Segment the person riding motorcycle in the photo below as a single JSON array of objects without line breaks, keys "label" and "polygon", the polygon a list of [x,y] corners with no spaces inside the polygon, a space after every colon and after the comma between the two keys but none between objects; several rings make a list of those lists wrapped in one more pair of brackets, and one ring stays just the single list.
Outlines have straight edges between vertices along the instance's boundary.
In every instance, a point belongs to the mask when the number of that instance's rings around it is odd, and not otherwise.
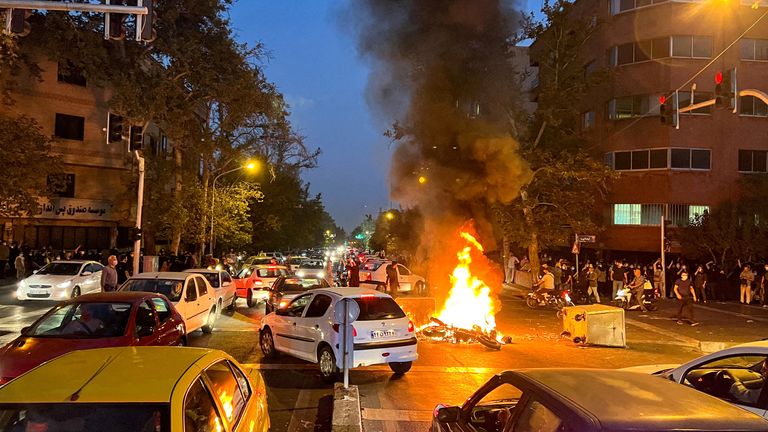
[{"label": "person riding motorcycle", "polygon": [[640,268],[634,268],[634,278],[631,283],[627,287],[632,293],[633,299],[638,302],[640,308],[642,312],[648,312],[648,310],[645,306],[643,301],[645,278],[642,274]]},{"label": "person riding motorcycle", "polygon": [[544,303],[547,295],[551,295],[555,289],[555,281],[554,276],[546,263],[542,267],[543,275],[541,279],[533,285],[536,287],[538,287],[535,292],[536,298],[540,303]]}]

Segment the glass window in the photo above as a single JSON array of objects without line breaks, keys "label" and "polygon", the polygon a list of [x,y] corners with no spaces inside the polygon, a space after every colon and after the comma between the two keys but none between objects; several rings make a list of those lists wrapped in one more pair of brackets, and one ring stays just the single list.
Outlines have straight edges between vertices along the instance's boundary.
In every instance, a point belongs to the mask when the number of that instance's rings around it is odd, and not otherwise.
[{"label": "glass window", "polygon": [[755,42],[754,59],[757,60],[764,60],[762,61],[768,60],[768,40],[764,39],[756,39]]},{"label": "glass window", "polygon": [[218,399],[223,410],[223,414],[231,425],[236,424],[240,417],[246,404],[246,400],[241,392],[238,381],[226,361],[221,361],[211,366],[205,370],[205,374],[210,381],[213,395]]},{"label": "glass window", "polygon": [[515,431],[557,432],[562,430],[563,422],[555,413],[537,400],[530,399],[522,409],[520,416],[514,426]]},{"label": "glass window", "polygon": [[632,170],[644,169],[648,169],[649,165],[649,152],[646,150],[641,150],[639,151],[635,151],[631,152],[632,158]]},{"label": "glass window", "polygon": [[55,115],[55,136],[58,138],[82,141],[84,140],[84,124],[85,118],[83,117],[57,113]]},{"label": "glass window", "polygon": [[250,382],[243,371],[241,371],[239,367],[229,362],[229,364],[233,372],[240,388],[240,390],[244,397],[246,401],[250,398],[251,394]]},{"label": "glass window", "polygon": [[738,150],[738,170],[742,172],[752,172],[752,156],[753,152],[750,150]]},{"label": "glass window", "polygon": [[286,306],[285,311],[285,315],[290,316],[297,317],[301,317],[313,294],[307,294],[296,298],[290,304]]},{"label": "glass window", "polygon": [[614,152],[614,170],[630,170],[632,167],[632,161],[631,163],[632,153],[630,152]]},{"label": "glass window", "polygon": [[641,222],[641,204],[614,204],[614,225],[639,225]]},{"label": "glass window", "polygon": [[79,68],[70,61],[59,61],[58,64],[57,80],[60,82],[71,84],[84,87],[86,86],[86,79],[81,68]]},{"label": "glass window", "polygon": [[635,4],[634,0],[619,0],[619,11],[621,12],[633,9],[635,8]]},{"label": "glass window", "polygon": [[74,198],[75,194],[75,174],[52,174],[47,177],[47,189],[53,196],[62,197]]},{"label": "glass window", "polygon": [[755,47],[755,39],[741,39],[740,44],[741,60],[755,60],[755,55],[754,51]]},{"label": "glass window", "polygon": [[63,431],[96,432],[108,430],[112,432],[132,432],[141,431],[166,432],[170,430],[169,408],[167,404],[139,403],[60,403],[32,404],[4,404],[0,409],[0,431],[30,431],[53,432]]},{"label": "glass window", "polygon": [[582,128],[585,130],[592,129],[595,125],[595,114],[597,114],[593,111],[588,111],[590,112],[583,113],[582,116]]},{"label": "glass window", "polygon": [[75,339],[113,337],[123,336],[126,332],[128,322],[130,315],[131,305],[127,303],[87,303],[83,302],[65,305],[48,313],[33,327],[26,334],[30,336],[39,337],[70,338]]},{"label": "glass window", "polygon": [[616,63],[618,65],[628,64],[634,62],[634,43],[629,43],[617,46]]},{"label": "glass window", "polygon": [[332,302],[332,300],[329,296],[321,294],[317,294],[312,301],[307,310],[305,317],[311,317],[315,318],[324,316]]},{"label": "glass window", "polygon": [[656,59],[669,57],[670,53],[670,40],[667,36],[663,38],[652,39],[652,58]]},{"label": "glass window", "polygon": [[224,272],[220,272],[221,276],[221,283],[228,282],[232,283],[232,279],[231,277],[228,273]]},{"label": "glass window", "polygon": [[632,98],[621,98],[615,100],[615,114],[614,118],[618,119],[631,118],[633,113],[632,109],[633,107]]},{"label": "glass window", "polygon": [[219,272],[215,272],[217,273],[202,273],[202,274],[208,281],[210,285],[214,288],[219,288]]},{"label": "glass window", "polygon": [[195,280],[195,278],[191,278],[187,280],[186,296],[186,300],[189,301],[195,301],[197,298],[197,290]]},{"label": "glass window", "polygon": [[666,149],[655,149],[649,151],[650,162],[649,167],[653,169],[654,168],[667,168],[668,166],[667,162],[668,150]]},{"label": "glass window", "polygon": [[691,165],[690,164],[690,149],[676,149],[672,148],[671,151],[671,168],[689,169]]},{"label": "glass window", "polygon": [[[181,298],[184,281],[169,279],[130,279],[123,284],[120,288],[121,291],[138,291],[158,293],[165,295],[170,300],[173,302],[178,302]],[[195,285],[191,285],[193,291]],[[196,294],[193,299],[196,299]]]},{"label": "glass window", "polygon": [[672,56],[677,57],[691,57],[692,53],[693,37],[691,36],[672,36]]},{"label": "glass window", "polygon": [[400,275],[409,275],[412,273],[407,268],[402,265],[398,264],[398,271]]},{"label": "glass window", "polygon": [[160,298],[152,298],[151,300],[158,315],[160,322],[164,322],[169,319],[172,315],[169,306],[165,300]]},{"label": "glass window", "polygon": [[202,278],[198,276],[196,277],[195,277],[197,285],[199,295],[202,296],[208,293],[208,286],[203,278]]},{"label": "glass window", "polygon": [[478,403],[478,405],[488,404],[500,401],[515,401],[520,399],[522,395],[522,391],[518,388],[508,383],[502,383],[502,384],[494,388],[484,395]]},{"label": "glass window", "polygon": [[652,40],[647,40],[645,41],[641,41],[635,44],[634,51],[634,62],[639,62],[646,61],[650,60],[651,56],[652,48]]},{"label": "glass window", "polygon": [[39,270],[36,274],[41,275],[73,276],[78,274],[81,267],[81,263],[67,263],[53,262],[48,264]]},{"label": "glass window", "polygon": [[696,218],[704,214],[704,213],[709,211],[709,206],[697,205],[690,205],[689,208],[689,217],[692,222]]},{"label": "glass window", "polygon": [[752,151],[752,161],[753,165],[752,170],[755,172],[766,172],[766,157],[767,151]]},{"label": "glass window", "polygon": [[359,321],[365,321],[402,318],[406,316],[398,304],[391,297],[382,297],[372,295],[353,299],[360,305],[360,314],[358,318]]},{"label": "glass window", "polygon": [[693,149],[695,150],[691,150],[691,169],[700,169],[709,170],[711,166],[710,165],[710,150]]},{"label": "glass window", "polygon": [[693,58],[711,58],[713,50],[713,41],[711,37],[705,36],[693,36]]},{"label": "glass window", "polygon": [[762,100],[757,98],[753,96],[741,96],[739,102],[740,115],[751,116],[759,116],[763,117],[768,116],[768,106]]},{"label": "glass window", "polygon": [[[759,397],[764,385],[763,375],[766,371],[766,355],[737,355],[718,359],[703,363],[688,370],[683,379],[684,384],[716,397],[732,401],[739,405],[757,406]],[[714,385],[710,378],[716,374],[727,370],[727,375],[732,379],[731,384],[724,388],[720,385]]]},{"label": "glass window", "polygon": [[604,164],[609,167],[613,169],[614,169],[614,153],[612,152],[606,152],[604,156]]},{"label": "glass window", "polygon": [[203,383],[202,378],[198,378],[189,390],[185,398],[184,405],[184,432],[218,432],[224,430],[222,421],[217,411],[213,397],[209,392]]},{"label": "glass window", "polygon": [[658,226],[660,223],[661,217],[664,213],[664,204],[641,204],[641,217],[640,224],[646,226]]},{"label": "glass window", "polygon": [[138,335],[144,330],[152,329],[153,333],[157,324],[154,312],[151,306],[146,302],[142,302],[139,307],[136,314],[135,327],[135,334]]}]

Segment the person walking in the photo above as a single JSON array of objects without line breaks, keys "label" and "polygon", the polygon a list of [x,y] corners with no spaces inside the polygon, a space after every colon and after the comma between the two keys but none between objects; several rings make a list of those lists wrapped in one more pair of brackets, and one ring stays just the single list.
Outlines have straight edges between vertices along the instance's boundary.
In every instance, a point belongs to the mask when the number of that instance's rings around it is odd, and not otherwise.
[{"label": "person walking", "polygon": [[4,277],[6,273],[6,264],[10,265],[9,261],[10,249],[5,241],[1,241],[0,244],[0,278]]},{"label": "person walking", "polygon": [[689,281],[687,270],[681,273],[681,277],[675,282],[673,291],[679,302],[679,307],[675,318],[677,318],[677,324],[683,325],[687,321],[692,327],[701,324],[694,319],[693,303],[696,301],[696,294],[693,286],[690,279]]},{"label": "person walking", "polygon": [[396,297],[400,289],[399,284],[399,274],[397,268],[397,261],[393,260],[386,268],[386,280],[385,282],[389,289],[390,294],[393,298]]},{"label": "person walking", "polygon": [[26,270],[24,253],[20,251],[16,256],[14,262],[14,266],[16,273],[16,279],[20,281],[25,277]]},{"label": "person walking", "polygon": [[750,304],[752,300],[752,291],[751,286],[755,279],[754,273],[752,273],[750,265],[746,264],[743,269],[739,277],[740,279],[740,302],[743,304]]},{"label": "person walking", "polygon": [[353,287],[360,287],[359,265],[354,259],[350,257],[347,262],[346,269],[348,273],[348,286]]},{"label": "person walking", "polygon": [[593,294],[596,303],[600,303],[600,298],[598,290],[598,276],[592,264],[588,264],[585,276],[587,283],[587,296],[588,300]]},{"label": "person walking", "polygon": [[615,299],[618,291],[622,289],[627,278],[625,269],[622,267],[622,263],[617,260],[611,270],[612,290],[612,295],[611,300]]},{"label": "person walking", "polygon": [[760,279],[759,285],[759,289],[760,303],[763,308],[768,308],[768,301],[765,296],[768,295],[768,262],[764,266],[764,272]]},{"label": "person walking", "polygon": [[665,279],[664,274],[663,267],[660,262],[660,259],[657,259],[653,266],[653,284],[655,289],[659,294],[661,298],[667,298]]},{"label": "person walking", "polygon": [[706,272],[704,270],[703,266],[699,265],[693,277],[693,284],[698,296],[699,300],[703,303],[707,303],[707,294],[706,292],[708,280]]},{"label": "person walking", "polygon": [[110,255],[108,258],[108,265],[102,269],[101,282],[101,286],[102,292],[106,292],[115,291],[118,285],[118,276],[117,272],[116,267],[118,261],[116,255]]},{"label": "person walking", "polygon": [[115,267],[117,274],[117,280],[118,286],[125,282],[130,276],[130,268],[129,268],[131,264],[128,263],[128,258],[126,255],[122,255],[119,262]]}]

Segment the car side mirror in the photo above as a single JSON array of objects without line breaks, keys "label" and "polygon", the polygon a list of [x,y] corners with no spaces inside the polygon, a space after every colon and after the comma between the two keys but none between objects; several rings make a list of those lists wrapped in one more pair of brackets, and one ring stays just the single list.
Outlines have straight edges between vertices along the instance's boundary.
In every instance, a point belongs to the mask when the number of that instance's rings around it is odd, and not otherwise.
[{"label": "car side mirror", "polygon": [[31,326],[25,326],[27,327],[23,327],[20,331],[20,333],[23,337],[24,336],[28,333],[31,328]]},{"label": "car side mirror", "polygon": [[39,270],[33,270],[32,272],[33,274],[37,274]]},{"label": "car side mirror", "polygon": [[84,271],[80,274],[83,276],[89,276],[93,274],[91,271]]},{"label": "car side mirror", "polygon": [[139,338],[144,337],[152,336],[154,334],[155,330],[153,326],[143,326],[145,327],[141,327],[138,331],[137,334]]},{"label": "car side mirror", "polygon": [[439,422],[444,423],[451,423],[459,421],[460,415],[460,408],[457,406],[448,406],[446,407],[442,407],[438,409],[437,418]]}]

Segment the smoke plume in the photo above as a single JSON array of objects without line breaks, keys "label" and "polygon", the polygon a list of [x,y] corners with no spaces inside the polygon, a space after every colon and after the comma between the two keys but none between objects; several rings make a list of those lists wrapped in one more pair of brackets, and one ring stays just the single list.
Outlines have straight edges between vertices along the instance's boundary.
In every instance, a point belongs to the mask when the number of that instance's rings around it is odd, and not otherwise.
[{"label": "smoke plume", "polygon": [[355,0],[347,11],[346,22],[357,30],[359,54],[370,61],[372,69],[366,95],[370,106],[381,119],[395,125],[391,132],[398,139],[391,166],[391,197],[407,207],[417,206],[424,217],[425,224],[420,242],[420,255],[428,264],[427,275],[433,285],[443,283],[456,259],[456,230],[472,219],[487,250],[495,248],[489,215],[491,204],[511,202],[518,194],[520,186],[530,179],[530,169],[518,154],[518,144],[512,137],[510,115],[519,95],[515,72],[510,60],[510,44],[520,17],[511,3],[500,0]]}]

